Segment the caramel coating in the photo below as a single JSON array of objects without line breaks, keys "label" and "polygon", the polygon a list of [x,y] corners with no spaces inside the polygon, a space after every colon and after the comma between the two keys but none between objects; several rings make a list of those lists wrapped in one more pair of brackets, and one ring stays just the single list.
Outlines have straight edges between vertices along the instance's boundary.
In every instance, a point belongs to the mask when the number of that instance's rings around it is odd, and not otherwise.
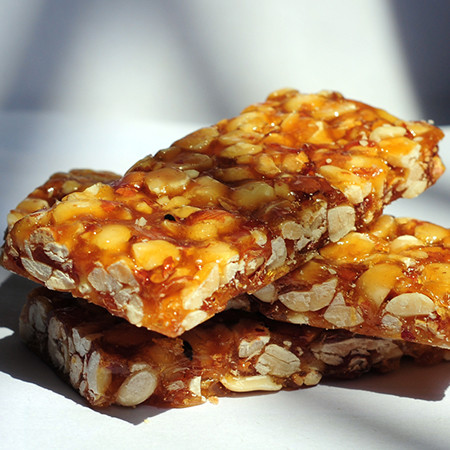
[{"label": "caramel coating", "polygon": [[125,318],[130,322],[170,336],[180,335],[224,309],[229,300],[240,293],[256,291],[307,261],[316,249],[370,223],[380,214],[384,205],[401,196],[409,198],[419,194],[439,177],[444,169],[437,155],[437,144],[443,135],[440,130],[425,122],[405,122],[383,111],[329,92],[307,95],[294,90],[273,92],[265,102],[249,106],[238,116],[192,133],[166,149],[137,163],[120,179],[106,183],[102,180],[84,190],[71,193],[53,205],[14,221],[6,239],[2,262],[6,268],[46,285],[50,289],[67,291],[104,307],[111,313]]},{"label": "caramel coating", "polygon": [[46,209],[72,192],[81,191],[98,182],[107,183],[117,180],[120,176],[112,172],[106,171],[96,171],[88,169],[74,169],[66,173],[64,172],[59,172],[52,175],[45,183],[34,190],[8,214],[7,221],[9,229],[20,219],[24,216],[42,209]]},{"label": "caramel coating", "polygon": [[384,214],[364,232],[352,232],[338,242],[329,244],[318,251],[319,255],[300,268],[278,280],[260,293],[254,294],[261,299],[260,308],[263,313],[274,319],[326,328],[342,328],[365,335],[404,340],[446,348],[450,348],[450,229],[412,218],[395,218]]}]

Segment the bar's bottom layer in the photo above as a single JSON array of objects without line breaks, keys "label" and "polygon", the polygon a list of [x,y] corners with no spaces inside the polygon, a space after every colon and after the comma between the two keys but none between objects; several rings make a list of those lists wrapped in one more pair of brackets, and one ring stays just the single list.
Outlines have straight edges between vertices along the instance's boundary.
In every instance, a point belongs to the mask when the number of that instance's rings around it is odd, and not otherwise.
[{"label": "bar's bottom layer", "polygon": [[339,330],[332,331],[271,321],[261,316],[236,310],[227,311],[177,338],[168,338],[142,328],[138,328],[109,314],[106,310],[62,294],[39,288],[31,293],[20,317],[20,334],[25,343],[47,361],[93,406],[105,407],[114,404],[133,406],[143,403],[167,407],[182,407],[196,405],[234,392],[273,391],[316,385],[324,377],[353,378],[371,370],[384,372],[396,369],[402,356],[410,356],[423,365],[450,359],[448,350],[404,342],[366,337]]}]

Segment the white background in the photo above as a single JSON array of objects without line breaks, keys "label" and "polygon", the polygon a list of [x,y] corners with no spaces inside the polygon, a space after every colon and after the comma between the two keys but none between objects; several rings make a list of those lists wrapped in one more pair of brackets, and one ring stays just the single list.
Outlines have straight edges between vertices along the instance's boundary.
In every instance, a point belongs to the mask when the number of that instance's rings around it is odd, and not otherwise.
[{"label": "white background", "polygon": [[233,0],[76,0],[0,0],[0,111],[38,111],[109,117],[212,123],[235,114],[245,105],[263,99],[271,91],[287,86],[310,92],[326,89],[340,91],[346,96],[380,106],[401,117],[432,119],[441,124],[450,124],[450,66],[447,61],[450,50],[450,3],[446,0]]}]

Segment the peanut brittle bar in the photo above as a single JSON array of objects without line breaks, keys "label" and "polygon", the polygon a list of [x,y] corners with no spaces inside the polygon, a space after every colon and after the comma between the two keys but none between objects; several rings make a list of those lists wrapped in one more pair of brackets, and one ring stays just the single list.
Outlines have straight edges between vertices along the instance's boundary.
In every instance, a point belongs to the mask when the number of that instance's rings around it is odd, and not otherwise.
[{"label": "peanut brittle bar", "polygon": [[7,235],[2,261],[6,268],[46,285],[50,289],[69,292],[104,307],[112,314],[126,318],[129,322],[174,337],[194,327],[225,308],[229,299],[243,292],[253,292],[304,263],[316,249],[329,241],[335,242],[351,231],[367,224],[380,214],[384,205],[401,196],[409,198],[419,194],[442,174],[444,168],[437,154],[437,144],[444,134],[426,122],[405,122],[383,111],[332,93],[305,95],[291,89],[272,93],[265,102],[248,107],[241,115],[195,132],[176,142],[170,147],[135,164],[121,179],[108,183],[98,183],[80,192],[70,194],[51,207],[26,216],[16,222]]},{"label": "peanut brittle bar", "polygon": [[[316,327],[339,328],[342,321],[347,321],[345,326],[356,332],[398,339],[405,339],[438,346],[448,347],[450,331],[449,327],[450,261],[450,231],[442,227],[412,219],[395,219],[389,216],[381,216],[366,233],[352,233],[335,244],[330,244],[319,251],[321,255],[303,267],[254,294],[267,304],[258,308],[267,315],[285,321],[311,323]],[[112,180],[120,177],[115,174],[85,170],[54,174],[43,186],[34,191],[13,211],[25,213],[50,206],[56,201],[72,191],[84,189],[107,177]],[[331,309],[324,320],[325,309],[339,291],[344,295],[346,308],[335,309],[341,314],[340,319],[333,318]],[[389,314],[395,302],[385,311],[378,308],[385,300],[389,301],[399,295],[404,295],[395,301],[401,305],[402,311],[395,321]],[[421,317],[422,307],[414,304],[418,299],[427,302],[434,313],[425,318]],[[358,295],[374,303],[375,310],[359,306]],[[438,303],[435,309],[423,295]],[[366,324],[360,328],[361,310]],[[236,307],[248,306],[242,298]],[[411,258],[412,254],[422,256],[417,260]],[[411,287],[410,292],[402,291],[405,286]],[[426,253],[420,250],[420,246],[427,246]],[[412,277],[416,280],[414,289],[411,281]],[[410,268],[415,265],[414,276]],[[417,283],[426,283],[418,288]]]},{"label": "peanut brittle bar", "polygon": [[345,329],[365,335],[404,340],[450,348],[450,230],[431,223],[409,218],[395,218],[385,214],[371,224],[367,231],[351,232],[339,241],[328,245],[319,250],[319,255],[300,268],[255,293],[260,302],[260,310],[269,317],[299,324],[308,324],[316,327]]},{"label": "peanut brittle bar", "polygon": [[402,355],[409,355],[426,364],[437,363],[450,356],[446,350],[415,344],[360,336],[344,331],[329,331],[303,326],[275,322],[239,311],[226,311],[177,338],[169,338],[143,328],[136,327],[123,320],[112,316],[105,310],[82,300],[76,301],[68,295],[39,288],[32,293],[21,314],[20,329],[24,342],[45,359],[93,406],[104,407],[114,404],[132,406],[142,403],[167,407],[183,407],[195,405],[235,392],[274,391],[315,385],[324,377],[354,378],[370,370],[387,371],[396,369]]}]

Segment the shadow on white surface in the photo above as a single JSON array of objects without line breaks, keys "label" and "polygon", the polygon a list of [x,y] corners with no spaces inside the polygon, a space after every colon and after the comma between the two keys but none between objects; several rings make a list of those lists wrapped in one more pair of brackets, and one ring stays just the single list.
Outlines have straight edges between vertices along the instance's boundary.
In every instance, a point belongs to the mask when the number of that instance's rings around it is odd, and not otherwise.
[{"label": "shadow on white surface", "polygon": [[348,383],[344,380],[327,380],[323,384],[353,390],[362,390],[391,396],[413,398],[418,400],[435,401],[439,401],[443,399],[450,384],[450,363],[441,363],[436,365],[424,366],[418,365],[407,359],[401,362],[401,367],[397,370],[386,374],[370,373],[363,376]]},{"label": "shadow on white surface", "polygon": [[[292,411],[300,407],[323,420],[321,426],[315,430],[315,433],[327,433],[330,427],[330,434],[339,430],[341,434],[330,439],[330,445],[322,448],[333,448],[333,447],[353,449],[365,448],[376,449],[437,449],[448,449],[448,432],[438,435],[419,424],[422,419],[425,424],[429,416],[429,412],[425,406],[427,402],[420,402],[414,409],[418,423],[413,424],[411,420],[411,411],[406,412],[401,401],[387,403],[382,396],[371,396],[367,403],[361,400],[357,394],[344,389],[342,393],[338,396],[333,395],[331,391],[322,393],[322,397],[302,398],[302,403],[294,403],[294,397],[286,402],[284,406],[286,411]],[[448,423],[448,414],[443,414],[442,419],[444,423]],[[332,417],[332,425],[327,422]],[[309,448],[300,446],[297,448]],[[301,439],[300,433],[297,438]]]}]

